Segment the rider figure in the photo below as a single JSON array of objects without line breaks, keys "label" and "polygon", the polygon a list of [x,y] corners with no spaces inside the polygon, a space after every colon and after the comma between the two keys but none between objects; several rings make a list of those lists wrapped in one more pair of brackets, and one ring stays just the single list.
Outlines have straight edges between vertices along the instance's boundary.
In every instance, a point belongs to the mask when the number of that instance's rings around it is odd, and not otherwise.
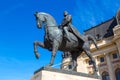
[{"label": "rider figure", "polygon": [[64,36],[68,39],[66,40],[70,41],[70,37],[68,32],[70,31],[71,32],[80,40],[84,41],[84,38],[83,40],[82,35],[79,35],[81,34],[77,31],[78,30],[74,28],[72,24],[72,16],[67,13],[69,12],[65,11],[64,12],[64,19],[62,21],[62,25],[61,23],[60,28],[64,29],[63,30]]},{"label": "rider figure", "polygon": [[69,42],[70,40],[69,33],[68,32],[70,28],[68,27],[71,25],[72,19],[71,15],[69,15],[67,11],[64,11],[64,19],[62,20],[62,24],[59,26],[63,29],[64,35],[67,39]]}]

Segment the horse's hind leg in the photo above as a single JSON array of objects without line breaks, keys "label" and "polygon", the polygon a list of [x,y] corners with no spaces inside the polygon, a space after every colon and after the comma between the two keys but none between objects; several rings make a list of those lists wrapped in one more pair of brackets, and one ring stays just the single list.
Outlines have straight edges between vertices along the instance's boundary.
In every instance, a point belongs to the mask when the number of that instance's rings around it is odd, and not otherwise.
[{"label": "horse's hind leg", "polygon": [[40,55],[39,54],[37,48],[37,46],[39,46],[43,48],[45,48],[45,47],[44,43],[36,41],[34,43],[34,52],[37,59],[38,59]]},{"label": "horse's hind leg", "polygon": [[47,66],[52,66],[53,65],[56,54],[56,53],[58,49],[59,45],[58,41],[54,40],[53,43],[52,52],[51,61],[50,59],[50,64]]},{"label": "horse's hind leg", "polygon": [[72,71],[77,71],[77,65],[78,67],[77,60],[77,59],[80,54],[80,52],[71,52],[72,54],[71,53],[72,59]]},{"label": "horse's hind leg", "polygon": [[77,61],[75,60],[73,60],[71,65],[72,69],[69,70],[73,71],[76,71],[77,65]]},{"label": "horse's hind leg", "polygon": [[95,60],[92,56],[90,52],[90,50],[87,46],[83,48],[83,49],[88,57],[89,57],[93,65],[94,69],[95,72],[99,71],[98,70],[96,66],[96,64]]}]

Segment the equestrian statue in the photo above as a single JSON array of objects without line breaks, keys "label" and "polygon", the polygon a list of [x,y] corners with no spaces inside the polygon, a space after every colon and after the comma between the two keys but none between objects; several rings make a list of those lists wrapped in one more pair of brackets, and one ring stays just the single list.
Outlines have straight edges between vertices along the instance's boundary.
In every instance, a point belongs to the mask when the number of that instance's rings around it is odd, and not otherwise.
[{"label": "equestrian statue", "polygon": [[65,11],[64,12],[64,18],[61,24],[58,26],[55,20],[50,14],[42,12],[37,12],[34,14],[36,18],[37,27],[40,29],[43,25],[44,27],[45,34],[44,37],[44,42],[40,42],[36,41],[34,43],[34,51],[36,58],[39,58],[39,54],[37,48],[37,46],[39,46],[48,50],[52,51],[51,59],[49,65],[46,66],[50,66],[49,67],[53,65],[57,50],[59,50],[65,52],[70,52],[72,57],[72,59],[74,63],[74,67],[78,66],[77,65],[77,57],[84,51],[86,54],[90,59],[93,64],[94,70],[96,73],[98,70],[96,66],[96,63],[90,52],[90,41],[92,41],[95,45],[98,50],[98,48],[96,42],[96,40],[90,35],[81,35],[77,29],[75,29],[75,28],[72,24],[72,16],[67,13],[69,12]]}]

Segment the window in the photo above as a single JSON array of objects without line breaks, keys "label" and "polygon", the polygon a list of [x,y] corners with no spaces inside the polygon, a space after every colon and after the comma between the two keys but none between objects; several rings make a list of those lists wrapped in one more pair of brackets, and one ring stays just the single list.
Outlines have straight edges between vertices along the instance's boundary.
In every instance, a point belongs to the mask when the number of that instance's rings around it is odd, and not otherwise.
[{"label": "window", "polygon": [[71,69],[72,69],[72,65],[69,65],[68,68]]},{"label": "window", "polygon": [[116,53],[111,55],[113,56],[113,60],[114,59],[118,58],[118,54]]},{"label": "window", "polygon": [[90,60],[88,61],[89,65],[92,65],[92,61]]},{"label": "window", "polygon": [[100,57],[100,62],[104,62],[104,57]]},{"label": "window", "polygon": [[96,35],[96,40],[101,40],[101,35],[99,34]]},{"label": "window", "polygon": [[102,80],[110,80],[108,72],[103,72],[102,75]]},{"label": "window", "polygon": [[120,80],[120,68],[119,68],[115,70],[116,80]]}]

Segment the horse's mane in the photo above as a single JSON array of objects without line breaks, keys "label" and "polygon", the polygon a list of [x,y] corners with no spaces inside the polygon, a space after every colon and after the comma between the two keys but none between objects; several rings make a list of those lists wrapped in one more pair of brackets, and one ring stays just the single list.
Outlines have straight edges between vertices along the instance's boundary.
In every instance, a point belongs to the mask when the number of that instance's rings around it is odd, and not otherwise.
[{"label": "horse's mane", "polygon": [[56,21],[55,21],[54,17],[47,13],[43,12],[39,12],[39,14],[46,15],[44,16],[50,17],[51,20],[57,25]]}]

